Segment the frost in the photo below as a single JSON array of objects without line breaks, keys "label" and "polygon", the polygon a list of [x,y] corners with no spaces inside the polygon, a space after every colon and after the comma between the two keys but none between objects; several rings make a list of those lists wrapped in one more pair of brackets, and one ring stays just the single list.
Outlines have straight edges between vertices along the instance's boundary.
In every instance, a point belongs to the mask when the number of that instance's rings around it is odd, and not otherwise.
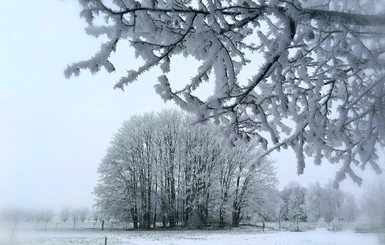
[{"label": "frost", "polygon": [[172,93],[170,87],[170,85],[166,76],[164,75],[163,75],[158,78],[158,84],[154,86],[154,87],[156,91],[161,97],[164,101],[167,101],[172,99]]},{"label": "frost", "polygon": [[[367,163],[377,170],[382,169],[375,159],[377,150],[385,139],[385,91],[383,86],[385,77],[385,37],[385,16],[369,13],[373,8],[371,1],[346,0],[343,4],[331,1],[211,1],[118,1],[78,0],[83,8],[81,15],[88,25],[86,32],[91,35],[108,39],[97,53],[88,60],[72,64],[65,71],[65,77],[77,76],[81,70],[87,69],[96,74],[103,68],[110,72],[116,71],[109,59],[121,40],[127,40],[143,63],[135,70],[128,68],[129,72],[116,83],[115,88],[123,88],[154,67],[159,67],[165,75],[170,71],[170,64],[176,56],[191,57],[202,62],[194,76],[176,91],[170,84],[166,76],[161,76],[155,86],[157,93],[165,100],[172,100],[183,109],[196,114],[200,121],[214,120],[221,128],[232,144],[239,140],[257,139],[267,149],[266,154],[282,147],[288,147],[295,151],[298,159],[298,173],[302,173],[307,158],[319,165],[325,158],[332,163],[340,162],[342,166],[337,176],[337,183],[347,176],[360,183],[350,165],[355,163],[364,169]],[[204,82],[214,82],[214,92],[203,99],[194,93]],[[384,12],[383,6],[379,6],[377,13]]]},{"label": "frost", "polygon": [[[100,176],[99,182],[95,190],[96,198],[96,205],[103,213],[119,220],[132,220],[133,227],[147,229],[154,228],[152,219],[130,219],[145,213],[156,221],[161,221],[164,227],[186,226],[191,229],[200,228],[215,216],[220,226],[224,226],[229,216],[233,225],[238,226],[244,216],[249,212],[265,212],[272,205],[268,198],[274,196],[276,181],[272,162],[266,159],[255,164],[255,158],[259,154],[258,147],[252,142],[246,144],[239,141],[231,147],[222,146],[223,139],[218,132],[218,128],[209,123],[190,125],[192,118],[175,111],[164,111],[156,114],[152,113],[141,116],[134,116],[124,122],[114,137],[98,169]],[[163,76],[158,79],[163,83],[167,83],[167,78]],[[199,219],[185,219],[189,217],[199,216]],[[258,196],[258,205],[254,202]],[[132,210],[127,213],[127,206]],[[153,209],[156,205],[160,208]]]}]

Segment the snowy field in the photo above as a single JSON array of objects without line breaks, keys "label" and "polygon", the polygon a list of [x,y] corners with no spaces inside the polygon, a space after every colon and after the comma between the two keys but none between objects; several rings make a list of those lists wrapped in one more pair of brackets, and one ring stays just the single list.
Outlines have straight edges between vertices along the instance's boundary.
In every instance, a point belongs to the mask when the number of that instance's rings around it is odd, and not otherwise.
[{"label": "snowy field", "polygon": [[30,231],[24,231],[16,230],[11,240],[11,233],[4,230],[0,231],[0,245],[74,245],[78,244],[97,245],[104,245],[106,236],[108,245],[157,244],[239,244],[245,245],[268,244],[296,245],[300,244],[339,245],[362,245],[381,244],[378,234],[359,233],[355,233],[351,231],[346,231],[333,233],[324,229],[317,229],[312,231],[302,232],[263,232],[259,229],[249,228],[220,231],[189,231],[185,230],[177,231],[158,230],[154,231],[112,231],[80,230],[76,231],[66,230]]}]

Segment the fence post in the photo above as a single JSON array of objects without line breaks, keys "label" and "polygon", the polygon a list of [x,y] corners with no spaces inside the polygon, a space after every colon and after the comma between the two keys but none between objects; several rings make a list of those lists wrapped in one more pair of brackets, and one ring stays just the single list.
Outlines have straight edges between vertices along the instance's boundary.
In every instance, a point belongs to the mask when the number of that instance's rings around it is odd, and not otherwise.
[{"label": "fence post", "polygon": [[105,245],[107,245],[107,236],[105,236]]}]

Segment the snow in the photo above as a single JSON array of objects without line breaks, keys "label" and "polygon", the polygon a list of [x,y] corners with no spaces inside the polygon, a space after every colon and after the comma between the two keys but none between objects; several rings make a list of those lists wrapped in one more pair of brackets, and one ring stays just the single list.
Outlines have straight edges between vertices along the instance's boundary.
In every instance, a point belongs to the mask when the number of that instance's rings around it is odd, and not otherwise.
[{"label": "snow", "polygon": [[62,230],[36,231],[16,231],[14,235],[13,243],[9,242],[10,233],[0,232],[0,244],[13,245],[50,245],[73,244],[87,244],[94,245],[103,244],[107,236],[107,245],[134,244],[142,245],[151,244],[240,244],[244,245],[267,244],[265,245],[273,244],[277,245],[282,244],[288,245],[307,244],[331,245],[335,244],[341,245],[345,244],[354,245],[364,245],[379,244],[379,238],[378,234],[358,233],[351,231],[346,231],[333,233],[325,229],[317,229],[312,231],[302,232],[263,232],[259,229],[249,228],[242,229],[197,231],[179,230],[132,231],[66,231]]}]

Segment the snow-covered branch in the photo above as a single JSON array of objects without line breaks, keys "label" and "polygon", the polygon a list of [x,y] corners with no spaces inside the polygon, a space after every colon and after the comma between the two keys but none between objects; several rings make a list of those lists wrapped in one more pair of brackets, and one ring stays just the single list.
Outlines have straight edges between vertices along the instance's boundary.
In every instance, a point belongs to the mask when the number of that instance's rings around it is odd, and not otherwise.
[{"label": "snow-covered branch", "polygon": [[[195,113],[199,122],[213,119],[233,143],[237,140],[255,138],[267,148],[267,152],[284,147],[293,148],[298,158],[298,172],[302,174],[305,156],[314,157],[318,165],[326,158],[330,162],[343,162],[341,170],[337,175],[338,180],[348,174],[361,183],[350,164],[365,168],[367,162],[378,171],[382,169],[377,162],[376,150],[385,139],[385,91],[383,77],[385,73],[385,20],[383,3],[375,0],[360,2],[349,0],[342,1],[292,0],[281,1],[273,0],[266,1],[250,0],[223,1],[211,0],[194,1],[164,0],[116,0],[112,1],[90,0],[79,0],[83,8],[81,15],[88,24],[87,33],[95,36],[106,35],[109,40],[94,57],[88,60],[70,65],[65,72],[66,76],[78,75],[80,70],[88,69],[94,74],[104,67],[111,73],[117,68],[109,61],[111,54],[119,51],[119,40],[127,40],[144,63],[137,70],[131,70],[117,82],[115,88],[122,88],[138,79],[139,75],[155,67],[159,67],[163,73],[155,86],[157,93],[165,100],[172,100],[183,109]],[[178,55],[194,58],[201,63],[192,79],[186,81],[182,89],[175,89],[169,79],[170,65]],[[200,97],[196,91],[206,83],[214,82],[214,92],[207,98]]]}]

